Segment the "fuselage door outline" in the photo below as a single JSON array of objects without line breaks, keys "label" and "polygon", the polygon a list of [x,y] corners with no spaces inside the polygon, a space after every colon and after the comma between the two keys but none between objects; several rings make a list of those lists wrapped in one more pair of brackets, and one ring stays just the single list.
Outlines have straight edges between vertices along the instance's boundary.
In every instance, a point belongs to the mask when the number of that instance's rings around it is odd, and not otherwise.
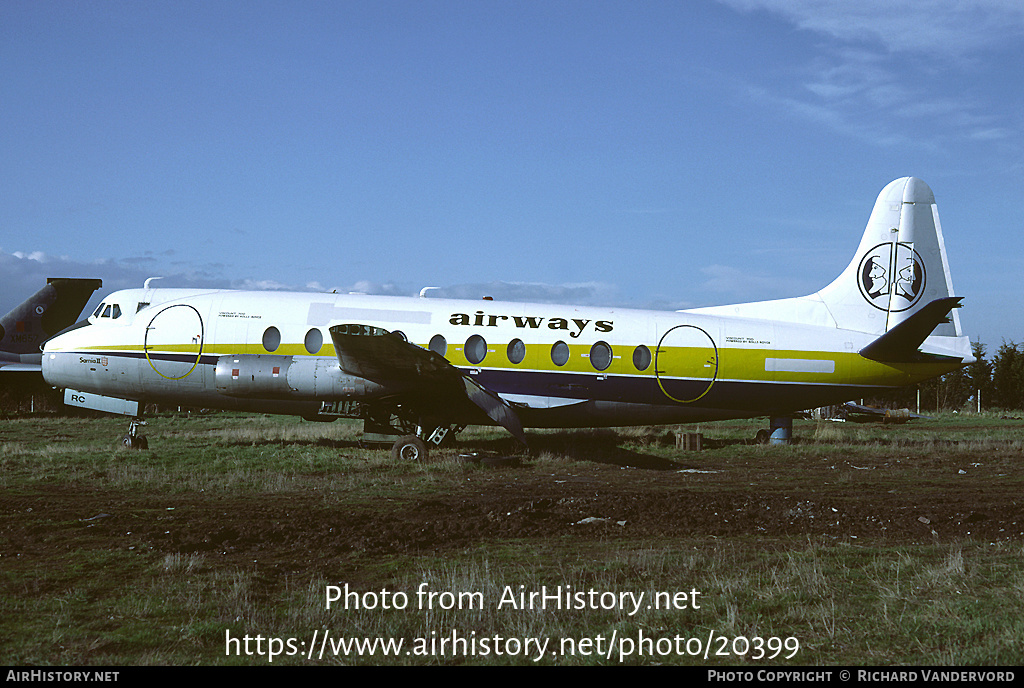
[{"label": "fuselage door outline", "polygon": [[688,404],[698,401],[710,391],[717,378],[719,366],[719,354],[717,346],[710,334],[702,328],[692,325],[679,325],[670,329],[661,337],[655,352],[654,367],[659,386],[666,397],[678,403]]},{"label": "fuselage door outline", "polygon": [[[187,304],[175,304],[160,310],[150,321],[145,330],[143,350],[150,367],[162,378],[174,381],[183,380],[193,373],[198,365],[202,354],[204,333],[202,316],[195,307]],[[159,341],[155,345],[151,340],[151,333],[155,330],[176,333],[192,332],[191,343],[184,341]],[[172,355],[173,359],[151,356],[165,346],[186,349],[179,355]],[[183,374],[176,374],[184,370],[184,366],[190,366]],[[155,324],[159,318],[161,322],[159,327]],[[187,313],[181,309],[191,310],[191,314]]]}]

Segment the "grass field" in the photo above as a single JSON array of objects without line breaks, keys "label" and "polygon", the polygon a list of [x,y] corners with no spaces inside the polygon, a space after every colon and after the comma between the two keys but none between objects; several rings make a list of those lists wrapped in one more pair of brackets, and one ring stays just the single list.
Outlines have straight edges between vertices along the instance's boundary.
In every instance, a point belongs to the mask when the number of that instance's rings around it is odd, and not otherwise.
[{"label": "grass field", "polygon": [[[710,664],[772,667],[790,664],[853,665],[1019,665],[1024,659],[1024,511],[1021,506],[1024,422],[992,415],[952,415],[895,426],[797,421],[793,446],[775,447],[749,443],[761,421],[608,431],[530,433],[529,452],[492,429],[468,429],[457,448],[436,450],[424,464],[396,464],[387,450],[361,447],[357,423],[316,424],[288,418],[217,414],[157,417],[147,427],[150,450],[135,453],[116,446],[124,420],[42,417],[5,420],[0,427],[0,641],[3,663],[11,665],[372,664]],[[666,433],[672,430],[704,433],[704,451],[683,452]],[[465,456],[469,451],[517,457],[518,465],[493,469]]]}]

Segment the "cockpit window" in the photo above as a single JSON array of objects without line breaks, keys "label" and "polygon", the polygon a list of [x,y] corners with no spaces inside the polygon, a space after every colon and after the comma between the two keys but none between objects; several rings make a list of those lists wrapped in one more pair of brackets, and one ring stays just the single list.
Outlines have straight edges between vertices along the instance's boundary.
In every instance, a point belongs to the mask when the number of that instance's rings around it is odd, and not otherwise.
[{"label": "cockpit window", "polygon": [[117,319],[122,315],[122,311],[119,305],[115,303],[109,304],[105,302],[100,304],[94,312],[92,318],[102,318]]}]

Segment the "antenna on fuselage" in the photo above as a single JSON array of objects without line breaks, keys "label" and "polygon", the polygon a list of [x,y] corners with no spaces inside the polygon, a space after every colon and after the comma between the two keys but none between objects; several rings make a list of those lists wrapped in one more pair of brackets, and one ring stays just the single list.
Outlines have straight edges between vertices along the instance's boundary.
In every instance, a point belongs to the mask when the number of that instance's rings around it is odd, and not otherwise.
[{"label": "antenna on fuselage", "polygon": [[157,277],[150,277],[145,280],[144,285],[144,290],[149,290],[151,287],[151,281],[156,280],[163,279],[163,277],[155,276]]}]

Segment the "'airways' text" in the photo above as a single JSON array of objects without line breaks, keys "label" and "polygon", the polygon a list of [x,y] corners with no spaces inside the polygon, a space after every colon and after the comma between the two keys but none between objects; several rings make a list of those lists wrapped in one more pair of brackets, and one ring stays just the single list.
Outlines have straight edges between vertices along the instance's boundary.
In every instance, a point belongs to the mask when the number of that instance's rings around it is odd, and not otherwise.
[{"label": "'airways' text", "polygon": [[516,328],[536,329],[545,324],[548,329],[569,331],[569,336],[577,339],[592,322],[596,332],[611,332],[614,326],[612,321],[601,320],[552,318],[548,318],[532,316],[513,316],[490,314],[485,314],[481,309],[472,314],[456,313],[451,314],[449,322],[453,325],[460,325],[484,327],[496,327],[500,324],[513,324]]}]

